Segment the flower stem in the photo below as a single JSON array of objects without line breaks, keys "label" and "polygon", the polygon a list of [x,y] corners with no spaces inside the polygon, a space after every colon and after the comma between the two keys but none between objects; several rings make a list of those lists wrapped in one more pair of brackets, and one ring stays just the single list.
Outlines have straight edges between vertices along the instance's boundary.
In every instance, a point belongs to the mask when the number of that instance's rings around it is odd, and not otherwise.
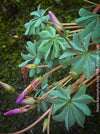
[{"label": "flower stem", "polygon": [[74,49],[74,48],[68,40],[69,39],[65,38],[66,41],[75,53],[79,56],[80,56],[80,55],[76,49]]},{"label": "flower stem", "polygon": [[47,130],[47,134],[49,134],[50,130],[49,128],[51,127],[49,127],[50,123],[50,119],[52,111],[54,105],[53,103],[50,109],[50,113],[49,111],[48,117]]},{"label": "flower stem", "polygon": [[84,0],[84,1],[94,5],[97,6],[99,6],[100,4],[97,4],[88,0]]},{"label": "flower stem", "polygon": [[60,65],[58,66],[47,73],[42,77],[44,78],[46,77],[55,71],[63,67],[65,65]]},{"label": "flower stem", "polygon": [[100,78],[100,76],[97,77],[88,83],[87,86],[88,87],[93,84],[96,80]]},{"label": "flower stem", "polygon": [[37,69],[38,68],[48,67],[48,65],[39,65],[41,66],[36,65]]}]

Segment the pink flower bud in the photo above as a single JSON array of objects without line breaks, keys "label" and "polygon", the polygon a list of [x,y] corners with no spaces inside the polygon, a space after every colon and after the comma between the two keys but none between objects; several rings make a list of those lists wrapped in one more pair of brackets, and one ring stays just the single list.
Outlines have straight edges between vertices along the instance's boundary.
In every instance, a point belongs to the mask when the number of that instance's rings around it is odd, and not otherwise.
[{"label": "pink flower bud", "polygon": [[19,103],[27,94],[40,86],[43,81],[43,77],[39,77],[35,79],[34,79],[30,85],[20,94],[16,102],[17,103]]},{"label": "pink flower bud", "polygon": [[23,66],[21,69],[23,73],[23,76],[25,84],[27,83],[27,70],[31,69],[35,69],[36,68],[36,64],[30,64]]},{"label": "pink flower bud", "polygon": [[55,27],[57,31],[60,35],[62,37],[66,37],[66,30],[65,32],[64,28],[62,24],[58,19],[59,18],[55,18],[57,17],[50,11],[49,12],[49,16]]},{"label": "pink flower bud", "polygon": [[4,114],[4,115],[8,115],[20,113],[27,112],[33,109],[35,107],[32,105],[27,105],[22,107],[14,109],[13,109],[5,113]]}]

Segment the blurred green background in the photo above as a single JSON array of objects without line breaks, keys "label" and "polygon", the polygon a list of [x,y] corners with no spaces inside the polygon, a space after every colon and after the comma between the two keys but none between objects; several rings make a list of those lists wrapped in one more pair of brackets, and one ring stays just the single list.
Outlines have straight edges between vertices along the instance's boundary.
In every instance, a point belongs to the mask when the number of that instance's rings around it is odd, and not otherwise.
[{"label": "blurred green background", "polygon": [[[18,92],[21,92],[26,86],[24,83],[21,70],[18,66],[23,60],[21,57],[20,53],[22,52],[26,52],[25,46],[26,42],[30,40],[30,36],[24,36],[25,31],[24,26],[25,23],[29,21],[32,17],[31,18],[30,14],[32,11],[37,10],[38,5],[41,3],[41,8],[45,9],[49,7],[51,7],[51,11],[63,22],[74,22],[75,19],[79,17],[78,12],[78,10],[82,7],[91,11],[95,8],[95,6],[85,2],[81,0],[46,0],[15,0],[0,0],[0,80],[6,83],[10,84],[14,87],[15,87]],[[19,114],[20,115],[3,116],[3,113],[11,109],[13,109],[21,105],[19,105],[15,103],[17,97],[16,95],[12,95],[8,93],[0,86],[0,133],[9,132],[14,132],[22,129],[26,127],[39,118],[42,113],[37,113],[37,111],[35,110],[31,112],[27,113]],[[51,130],[51,134],[88,134],[99,134],[100,132],[100,117],[99,113],[96,112],[96,105],[91,103],[90,108],[91,106],[92,115],[91,117],[87,117],[84,128],[80,128],[77,124],[71,128],[69,132],[67,132],[64,123],[58,123],[54,121],[51,121],[50,126]],[[24,133],[27,134],[42,134],[42,120],[40,123],[33,128],[26,132]],[[100,1],[96,0],[91,0],[96,3],[100,2]]]}]

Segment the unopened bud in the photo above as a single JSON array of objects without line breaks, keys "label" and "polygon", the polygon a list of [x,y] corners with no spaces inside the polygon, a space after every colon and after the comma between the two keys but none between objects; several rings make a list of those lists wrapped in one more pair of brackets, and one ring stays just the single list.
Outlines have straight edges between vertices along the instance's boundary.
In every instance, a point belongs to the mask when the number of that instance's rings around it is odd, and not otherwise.
[{"label": "unopened bud", "polygon": [[43,123],[43,131],[44,133],[47,127],[48,121],[48,119],[46,118]]},{"label": "unopened bud", "polygon": [[66,36],[66,32],[63,26],[63,25],[54,14],[50,11],[49,12],[49,16],[55,27],[57,31],[60,35],[60,36],[65,38]]},{"label": "unopened bud", "polygon": [[15,89],[11,86],[5,83],[0,81],[0,85],[4,87],[8,92],[13,93],[15,92]]},{"label": "unopened bud", "polygon": [[21,93],[17,99],[16,103],[22,102],[20,101],[30,92],[37,88],[41,85],[43,81],[43,77],[39,77],[35,79],[34,79],[30,85]]},{"label": "unopened bud", "polygon": [[78,75],[76,72],[69,72],[71,76],[75,79],[79,76]]},{"label": "unopened bud", "polygon": [[28,97],[25,99],[24,99],[20,102],[21,104],[34,105],[34,106],[38,104],[39,104],[40,100],[38,98]]},{"label": "unopened bud", "polygon": [[23,76],[25,84],[27,83],[27,70],[31,69],[35,69],[36,68],[36,64],[30,64],[23,66],[21,69],[23,73]]},{"label": "unopened bud", "polygon": [[35,107],[32,105],[27,105],[22,107],[14,109],[13,109],[5,113],[4,114],[4,115],[8,115],[20,113],[27,112],[33,109]]}]

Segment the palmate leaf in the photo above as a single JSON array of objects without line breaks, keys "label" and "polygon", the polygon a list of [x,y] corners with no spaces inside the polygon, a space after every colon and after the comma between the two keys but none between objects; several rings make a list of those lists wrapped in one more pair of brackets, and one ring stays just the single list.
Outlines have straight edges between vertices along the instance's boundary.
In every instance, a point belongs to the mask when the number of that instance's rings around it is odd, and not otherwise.
[{"label": "palmate leaf", "polygon": [[[86,85],[83,85],[76,93],[71,99],[70,94],[70,87],[69,85],[67,89],[64,89],[57,84],[57,90],[51,92],[50,95],[55,96],[57,96],[57,98],[53,99],[49,97],[48,96],[48,100],[50,103],[54,103],[54,106],[52,111],[53,119],[59,122],[64,121],[65,119],[65,124],[68,131],[70,127],[71,127],[76,123],[82,127],[84,127],[85,117],[85,115],[90,116],[91,114],[91,113],[87,105],[88,104],[93,101],[93,98],[90,96],[85,94],[86,90]],[[56,115],[54,115],[55,113]],[[57,114],[56,113],[57,111]]]},{"label": "palmate leaf", "polygon": [[45,28],[44,22],[45,24],[49,19],[49,15],[45,15],[45,14],[48,9],[48,7],[46,10],[42,9],[40,9],[40,5],[39,4],[37,11],[34,11],[30,14],[33,15],[34,15],[34,19],[30,20],[29,22],[25,24],[25,28],[26,30],[25,35],[30,35],[34,34],[32,35],[38,34],[41,30]]},{"label": "palmate leaf", "polygon": [[[29,42],[28,40],[26,48],[29,53],[27,54],[25,54],[21,53],[22,58],[25,60],[24,62],[19,65],[19,67],[22,67],[30,63],[30,64],[34,64],[39,65],[41,61],[41,57],[42,58],[38,52],[37,53],[37,48],[38,44],[35,40],[33,44],[30,40]],[[39,74],[41,72],[41,68],[37,68],[35,69],[30,69],[29,72],[29,76],[32,77],[36,74]]]},{"label": "palmate leaf", "polygon": [[[75,49],[82,55],[78,56],[73,56],[76,55],[71,48],[70,49],[67,43],[65,44],[66,48],[66,51],[62,54],[64,55],[61,55],[59,59],[60,59],[60,64],[61,64],[67,67],[69,65],[71,65],[71,67],[70,71],[76,72],[78,74],[84,73],[86,77],[86,78],[90,78],[94,73],[97,67],[98,67],[100,68],[99,61],[97,61],[97,58],[100,59],[100,51],[88,52],[88,46],[90,39],[90,34],[85,37],[83,36],[82,32],[77,33],[79,34],[74,33],[73,39],[74,40],[70,42]],[[97,65],[98,63],[98,66]]]},{"label": "palmate leaf", "polygon": [[77,18],[76,23],[79,25],[85,27],[85,28],[82,32],[84,36],[88,35],[89,33],[92,34],[92,41],[97,44],[100,43],[100,32],[99,34],[100,28],[100,15],[98,14],[96,14],[92,12],[86,10],[82,8],[79,10],[79,15],[82,17],[78,19]]},{"label": "palmate leaf", "polygon": [[38,48],[38,51],[44,53],[45,53],[45,60],[47,60],[48,56],[52,59],[58,58],[60,56],[61,52],[65,50],[65,45],[64,47],[63,42],[66,41],[62,38],[58,36],[56,36],[56,31],[53,27],[49,26],[48,26],[46,30],[42,30],[39,34],[39,35],[41,38],[41,42]]}]

